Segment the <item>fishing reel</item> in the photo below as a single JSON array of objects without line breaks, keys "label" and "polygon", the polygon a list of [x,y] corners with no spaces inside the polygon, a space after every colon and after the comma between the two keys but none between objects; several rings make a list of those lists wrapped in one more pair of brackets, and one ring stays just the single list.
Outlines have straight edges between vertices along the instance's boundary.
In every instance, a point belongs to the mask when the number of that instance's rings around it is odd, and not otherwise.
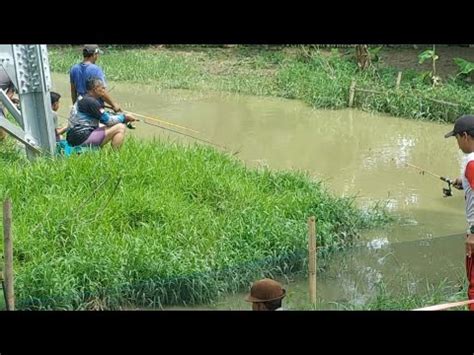
[{"label": "fishing reel", "polygon": [[453,185],[453,181],[447,178],[443,178],[441,179],[447,183],[447,187],[443,187],[442,192],[443,190],[443,197],[449,197],[453,196],[452,189],[451,190],[451,185]]},{"label": "fishing reel", "polygon": [[447,183],[447,187],[443,188],[443,197],[448,197],[453,196],[452,189],[451,187],[454,186],[456,189],[461,190],[463,189],[462,186],[459,186],[454,183],[456,182],[448,178],[442,177],[440,177],[441,180]]}]

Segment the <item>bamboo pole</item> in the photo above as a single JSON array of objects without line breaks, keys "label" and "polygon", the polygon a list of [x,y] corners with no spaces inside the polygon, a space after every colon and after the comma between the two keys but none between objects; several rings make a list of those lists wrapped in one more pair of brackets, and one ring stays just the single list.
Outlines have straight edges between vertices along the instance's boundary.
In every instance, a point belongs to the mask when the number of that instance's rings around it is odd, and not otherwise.
[{"label": "bamboo pole", "polygon": [[352,80],[349,90],[349,97],[348,106],[350,109],[353,105],[354,98],[356,85],[356,81],[354,80]]},{"label": "bamboo pole", "polygon": [[427,97],[423,97],[426,99],[440,104],[452,106],[457,107],[461,106],[458,104],[445,101],[431,98]]},{"label": "bamboo pole", "polygon": [[[385,94],[385,92],[374,90],[367,89],[357,88],[354,87],[354,92],[352,92],[352,85],[351,85],[349,101],[349,107],[351,107],[353,102],[353,98],[355,91],[360,92],[378,94]],[[449,102],[420,95],[419,97],[427,100],[441,104],[455,107],[459,107],[461,105],[460,104]],[[398,78],[397,79],[397,89],[399,89],[399,85]],[[399,72],[400,82],[401,80],[401,72]]]},{"label": "bamboo pole", "polygon": [[356,91],[368,93],[380,94],[384,94],[384,92],[380,91],[367,89],[363,89],[357,88]]},{"label": "bamboo pole", "polygon": [[432,311],[441,310],[462,306],[472,304],[474,304],[474,300],[468,300],[466,301],[462,301],[450,303],[441,304],[437,305],[414,309],[414,311]]},{"label": "bamboo pole", "polygon": [[315,217],[311,216],[308,220],[308,240],[309,262],[308,266],[309,270],[309,288],[310,300],[311,304],[316,304],[316,262],[317,264],[316,255],[316,248],[315,225]]},{"label": "bamboo pole", "polygon": [[10,199],[5,199],[3,206],[4,248],[5,264],[4,274],[5,280],[6,297],[7,305],[6,303],[7,310],[12,311],[15,309],[14,291],[13,284],[13,250],[11,229],[12,219],[12,207]]}]

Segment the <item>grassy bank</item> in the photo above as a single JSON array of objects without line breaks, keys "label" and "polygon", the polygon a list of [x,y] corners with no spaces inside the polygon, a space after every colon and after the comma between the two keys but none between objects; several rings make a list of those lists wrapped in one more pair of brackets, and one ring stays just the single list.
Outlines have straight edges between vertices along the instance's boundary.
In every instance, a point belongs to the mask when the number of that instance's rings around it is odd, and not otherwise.
[{"label": "grassy bank", "polygon": [[141,143],[131,139],[119,154],[107,150],[64,159],[42,159],[32,164],[20,158],[8,165],[14,150],[0,150],[0,198],[9,196],[13,199],[15,286],[18,309],[53,309],[116,308],[128,304],[156,307],[163,305],[213,302],[219,294],[245,289],[257,278],[299,271],[305,266],[307,244],[306,218],[314,213],[318,220],[318,242],[322,258],[332,251],[352,244],[362,229],[383,223],[388,219],[378,208],[369,212],[358,210],[352,200],[333,197],[318,183],[301,173],[248,169],[236,159],[202,146],[178,146],[156,141]]},{"label": "grassy bank", "polygon": [[[368,94],[356,93],[355,106],[366,110],[386,113],[396,116],[426,120],[452,122],[458,115],[474,111],[474,91],[470,85],[451,79],[445,80],[442,86],[434,88],[423,80],[422,75],[414,70],[405,70],[399,90],[394,90],[398,70],[376,64],[368,71],[359,71],[351,55],[345,50],[322,51],[307,47],[305,48],[284,46],[277,48],[262,46],[240,46],[229,48],[198,46],[168,46],[164,48],[110,47],[99,61],[109,80],[125,81],[149,84],[161,88],[177,88],[226,91],[255,95],[274,96],[301,100],[317,108],[328,108],[335,109],[347,107],[351,79],[356,79],[358,87],[383,91],[385,94]],[[65,47],[55,47],[50,49],[50,62],[53,71],[67,73],[71,66],[80,60],[80,52],[77,48]],[[447,101],[459,104],[458,108],[442,104],[429,99]]]}]

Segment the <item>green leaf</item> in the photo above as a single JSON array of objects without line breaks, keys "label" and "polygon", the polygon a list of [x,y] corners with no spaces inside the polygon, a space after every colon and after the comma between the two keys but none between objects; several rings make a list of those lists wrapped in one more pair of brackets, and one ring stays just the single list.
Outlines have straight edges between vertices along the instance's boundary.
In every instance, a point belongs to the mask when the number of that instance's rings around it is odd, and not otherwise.
[{"label": "green leaf", "polygon": [[432,58],[434,55],[434,51],[432,50],[427,50],[419,54],[418,59],[419,57],[419,64],[421,64],[426,60]]},{"label": "green leaf", "polygon": [[458,65],[459,69],[459,71],[458,75],[464,74],[462,75],[468,75],[472,72],[474,71],[474,63],[463,59],[461,58],[453,58],[454,62]]},{"label": "green leaf", "polygon": [[371,56],[372,61],[376,62],[379,61],[379,53],[383,47],[384,46],[378,46],[380,47],[370,48],[368,50]]}]

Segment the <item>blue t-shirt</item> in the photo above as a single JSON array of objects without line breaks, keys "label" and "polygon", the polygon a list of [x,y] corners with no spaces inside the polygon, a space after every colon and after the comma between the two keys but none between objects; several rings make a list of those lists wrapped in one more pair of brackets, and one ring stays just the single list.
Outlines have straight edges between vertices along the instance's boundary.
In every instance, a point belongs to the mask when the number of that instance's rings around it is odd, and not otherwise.
[{"label": "blue t-shirt", "polygon": [[70,71],[70,82],[75,85],[76,90],[79,95],[84,96],[86,93],[86,83],[89,78],[93,77],[97,77],[101,79],[106,86],[105,76],[101,68],[94,64],[90,63],[86,64],[80,63],[73,66]]}]

